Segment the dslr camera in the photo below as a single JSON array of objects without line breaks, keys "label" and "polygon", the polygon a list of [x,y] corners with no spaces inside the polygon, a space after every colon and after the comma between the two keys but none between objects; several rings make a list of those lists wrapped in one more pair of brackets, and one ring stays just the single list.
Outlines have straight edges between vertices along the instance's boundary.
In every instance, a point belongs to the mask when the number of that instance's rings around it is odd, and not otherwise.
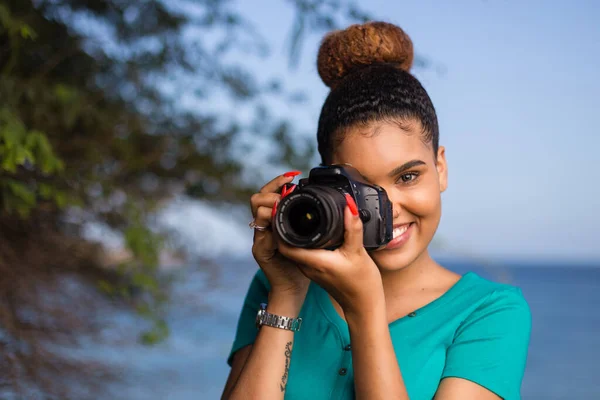
[{"label": "dslr camera", "polygon": [[366,250],[373,250],[385,245],[393,239],[393,221],[392,206],[384,189],[378,186],[366,182],[360,173],[353,167],[346,165],[330,165],[316,167],[311,170],[308,178],[301,179],[296,189],[279,202],[273,225],[281,239],[291,246],[303,248],[318,248],[334,250],[342,245],[344,236],[344,210],[346,206],[345,193],[350,194],[356,203],[363,223],[363,243]]}]

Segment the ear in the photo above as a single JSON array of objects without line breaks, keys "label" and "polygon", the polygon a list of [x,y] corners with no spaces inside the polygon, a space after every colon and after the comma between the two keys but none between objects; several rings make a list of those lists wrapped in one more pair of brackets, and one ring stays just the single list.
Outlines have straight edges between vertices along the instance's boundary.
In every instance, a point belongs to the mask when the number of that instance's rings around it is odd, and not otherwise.
[{"label": "ear", "polygon": [[445,149],[443,146],[439,146],[437,154],[436,169],[437,169],[439,182],[440,192],[444,192],[447,188],[448,182],[448,175],[447,164],[445,154]]}]

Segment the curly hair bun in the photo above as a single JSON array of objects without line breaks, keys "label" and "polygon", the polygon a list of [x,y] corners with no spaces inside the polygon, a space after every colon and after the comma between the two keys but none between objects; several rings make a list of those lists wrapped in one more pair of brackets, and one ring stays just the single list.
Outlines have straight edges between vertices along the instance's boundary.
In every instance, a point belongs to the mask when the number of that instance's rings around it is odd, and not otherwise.
[{"label": "curly hair bun", "polygon": [[324,37],[318,52],[317,63],[318,72],[323,82],[332,89],[336,87],[342,79],[351,73],[370,65],[378,63],[394,63],[401,69],[408,72],[413,64],[414,54],[413,45],[409,36],[398,26],[384,22],[368,22],[368,23],[352,25],[345,29],[331,32]]}]

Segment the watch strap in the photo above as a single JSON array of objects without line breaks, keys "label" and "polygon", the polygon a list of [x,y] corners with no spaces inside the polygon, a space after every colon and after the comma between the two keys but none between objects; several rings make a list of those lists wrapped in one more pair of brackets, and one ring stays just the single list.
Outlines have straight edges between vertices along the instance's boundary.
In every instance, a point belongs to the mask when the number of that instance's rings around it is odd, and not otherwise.
[{"label": "watch strap", "polygon": [[266,311],[267,304],[261,303],[259,311],[257,315],[256,322],[257,328],[264,325],[281,329],[288,330],[295,332],[299,332],[302,322],[302,318],[295,318],[283,316],[278,315],[270,313]]}]

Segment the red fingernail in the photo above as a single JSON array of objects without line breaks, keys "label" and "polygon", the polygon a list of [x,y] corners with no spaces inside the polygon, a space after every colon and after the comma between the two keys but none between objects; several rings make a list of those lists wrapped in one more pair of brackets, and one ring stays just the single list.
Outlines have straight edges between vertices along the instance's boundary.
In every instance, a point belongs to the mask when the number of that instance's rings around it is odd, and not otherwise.
[{"label": "red fingernail", "polygon": [[282,198],[286,197],[287,195],[291,194],[296,187],[295,183],[294,185],[293,185],[287,190],[285,190],[285,185],[284,188],[285,192],[282,194]]},{"label": "red fingernail", "polygon": [[283,174],[284,177],[294,177],[301,174],[301,171],[291,171]]},{"label": "red fingernail", "polygon": [[356,204],[354,200],[350,194],[346,193],[345,196],[347,204],[350,209],[351,213],[355,216],[358,216],[358,209]]},{"label": "red fingernail", "polygon": [[282,186],[281,192],[281,196],[282,200],[286,195],[287,193],[287,189],[285,184],[284,186]]},{"label": "red fingernail", "polygon": [[276,213],[277,207],[278,202],[276,200],[275,202],[272,209],[272,219],[274,218]]}]

